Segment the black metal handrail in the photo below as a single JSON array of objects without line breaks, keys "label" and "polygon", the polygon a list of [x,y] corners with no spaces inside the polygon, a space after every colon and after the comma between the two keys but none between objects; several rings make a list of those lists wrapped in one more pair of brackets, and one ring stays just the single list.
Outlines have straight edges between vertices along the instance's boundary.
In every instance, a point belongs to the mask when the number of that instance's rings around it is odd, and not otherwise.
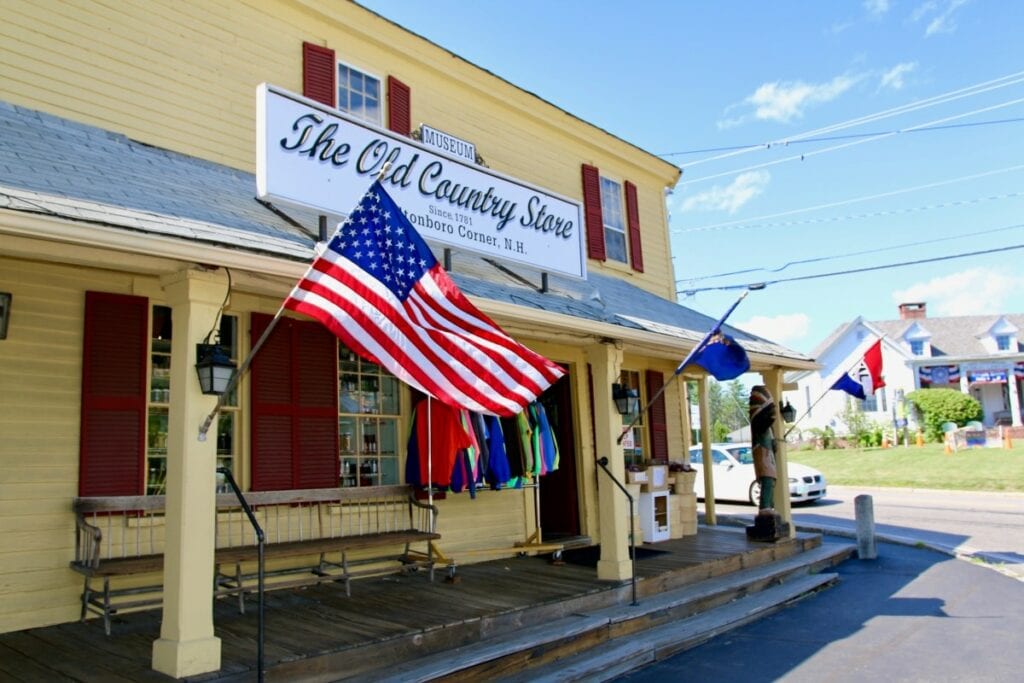
[{"label": "black metal handrail", "polygon": [[[265,638],[264,623],[265,555],[264,553],[265,534],[237,484],[230,470],[224,467],[218,467],[217,472],[224,475],[227,482],[234,493],[256,533],[258,550],[258,682],[263,683],[264,679],[264,642]],[[237,589],[243,590],[240,584]]]},{"label": "black metal handrail", "polygon": [[632,606],[638,606],[637,593],[636,555],[635,536],[634,531],[635,527],[634,518],[634,501],[633,497],[625,487],[611,472],[608,468],[608,457],[603,457],[597,460],[597,463],[610,478],[615,485],[625,494],[629,502],[630,510],[630,527],[629,531],[630,547],[630,551],[632,566]]}]

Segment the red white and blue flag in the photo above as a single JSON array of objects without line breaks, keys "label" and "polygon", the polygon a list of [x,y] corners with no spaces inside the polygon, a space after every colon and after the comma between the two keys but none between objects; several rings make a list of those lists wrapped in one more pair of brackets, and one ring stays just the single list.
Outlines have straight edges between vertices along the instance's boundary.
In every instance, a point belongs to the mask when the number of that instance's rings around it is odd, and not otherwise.
[{"label": "red white and blue flag", "polygon": [[879,389],[885,386],[883,378],[881,340],[879,338],[866,352],[864,356],[852,370],[842,376],[832,385],[831,389],[842,390],[855,397],[863,400],[872,395]]},{"label": "red white and blue flag", "polygon": [[284,306],[318,320],[361,356],[375,361],[404,382],[449,405],[481,413],[503,416],[516,415],[565,372],[557,365],[514,340],[470,302],[441,267],[423,239],[378,181],[374,183],[286,299]]}]

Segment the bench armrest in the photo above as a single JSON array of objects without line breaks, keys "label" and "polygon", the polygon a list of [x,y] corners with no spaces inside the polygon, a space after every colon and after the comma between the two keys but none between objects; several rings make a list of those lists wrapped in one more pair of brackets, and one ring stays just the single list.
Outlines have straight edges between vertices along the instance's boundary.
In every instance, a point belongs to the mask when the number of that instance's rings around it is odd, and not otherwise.
[{"label": "bench armrest", "polygon": [[430,525],[428,529],[419,529],[422,531],[432,532],[436,530],[437,526],[438,509],[436,505],[425,503],[416,499],[415,494],[410,492],[408,496],[408,500],[410,504],[410,520],[414,528],[419,528],[415,523],[414,507],[424,511],[429,511],[430,515]]},{"label": "bench armrest", "polygon": [[76,516],[75,562],[82,566],[94,568],[99,566],[102,537],[102,533],[99,528],[87,522],[79,512]]}]

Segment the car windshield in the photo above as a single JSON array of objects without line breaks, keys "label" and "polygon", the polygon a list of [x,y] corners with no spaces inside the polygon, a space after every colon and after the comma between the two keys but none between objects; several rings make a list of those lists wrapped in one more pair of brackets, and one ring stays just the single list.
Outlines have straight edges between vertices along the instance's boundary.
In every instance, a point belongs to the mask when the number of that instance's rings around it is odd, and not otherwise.
[{"label": "car windshield", "polygon": [[753,464],[752,450],[750,446],[734,446],[726,449],[728,453],[734,457],[740,464]]}]

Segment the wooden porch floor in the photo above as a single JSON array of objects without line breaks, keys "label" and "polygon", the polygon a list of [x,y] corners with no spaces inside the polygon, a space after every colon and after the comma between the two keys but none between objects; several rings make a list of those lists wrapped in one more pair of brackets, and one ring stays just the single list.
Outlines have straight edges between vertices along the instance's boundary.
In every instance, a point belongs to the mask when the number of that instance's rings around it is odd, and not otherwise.
[{"label": "wooden porch floor", "polygon": [[[306,676],[324,678],[328,671],[341,676],[367,671],[378,658],[401,659],[458,646],[541,622],[588,606],[609,605],[630,600],[630,584],[598,581],[595,568],[581,563],[587,557],[553,566],[546,557],[514,557],[458,567],[459,583],[447,583],[441,570],[432,584],[425,572],[354,580],[350,598],[339,583],[267,592],[265,608],[265,661],[269,680],[297,680]],[[110,637],[104,634],[101,619],[0,634],[0,679],[35,681],[172,681],[151,669],[152,642],[160,636],[160,609],[116,616]],[[644,547],[637,560],[638,596],[643,597],[722,574],[784,558],[821,543],[817,535],[799,534],[795,540],[766,544],[748,543],[742,529],[701,526],[697,535]],[[222,641],[222,671],[193,678],[197,681],[255,681],[257,650],[257,601],[248,598],[246,615],[239,614],[236,600],[220,600],[215,606],[215,632]]]}]

